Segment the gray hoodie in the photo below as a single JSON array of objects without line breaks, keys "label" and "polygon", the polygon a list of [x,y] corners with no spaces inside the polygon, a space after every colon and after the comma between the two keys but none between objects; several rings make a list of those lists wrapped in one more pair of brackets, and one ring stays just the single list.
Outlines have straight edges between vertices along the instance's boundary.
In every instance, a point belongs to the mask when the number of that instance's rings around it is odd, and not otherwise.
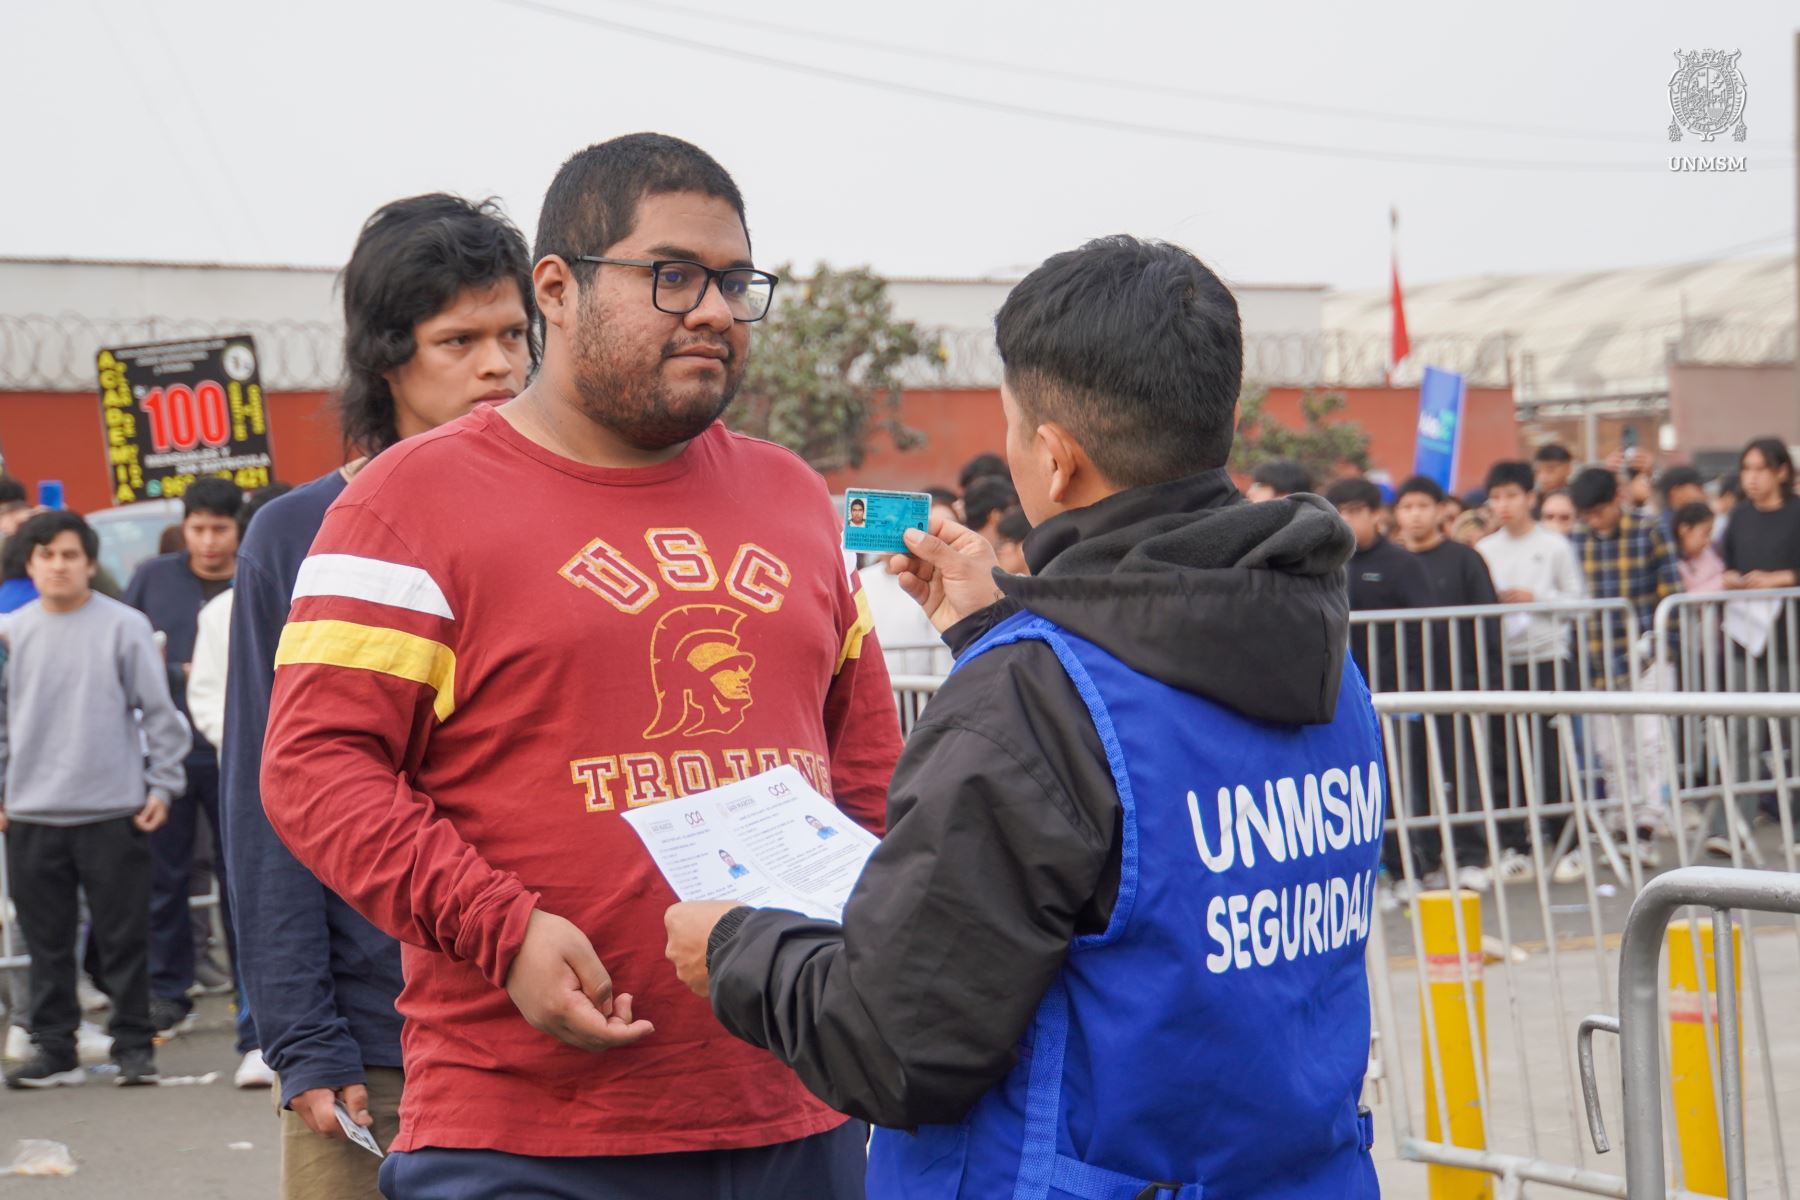
[{"label": "gray hoodie", "polygon": [[150,621],[140,612],[96,592],[78,610],[53,614],[34,601],[4,618],[0,630],[8,645],[0,707],[0,801],[10,821],[62,826],[85,824],[136,814],[153,791],[166,801],[186,789],[183,761],[192,742],[189,728],[170,696],[162,655],[154,643]]}]

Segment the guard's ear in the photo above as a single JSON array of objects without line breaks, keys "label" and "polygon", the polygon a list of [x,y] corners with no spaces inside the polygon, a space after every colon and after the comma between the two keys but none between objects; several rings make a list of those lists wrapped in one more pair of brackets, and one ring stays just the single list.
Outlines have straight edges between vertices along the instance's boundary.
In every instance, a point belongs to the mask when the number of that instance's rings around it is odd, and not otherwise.
[{"label": "guard's ear", "polygon": [[1046,422],[1038,426],[1035,436],[1040,452],[1048,459],[1049,470],[1046,477],[1048,499],[1059,506],[1065,505],[1077,480],[1093,473],[1094,469],[1084,450],[1067,429],[1056,422]]}]

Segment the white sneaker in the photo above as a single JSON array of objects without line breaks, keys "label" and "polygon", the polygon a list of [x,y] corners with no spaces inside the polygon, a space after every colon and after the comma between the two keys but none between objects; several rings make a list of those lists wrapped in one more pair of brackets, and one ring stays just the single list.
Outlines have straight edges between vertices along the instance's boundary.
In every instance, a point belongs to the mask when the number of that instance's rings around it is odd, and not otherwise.
[{"label": "white sneaker", "polygon": [[1559,884],[1579,883],[1585,876],[1585,865],[1581,850],[1572,850],[1557,862],[1552,872],[1552,882]]},{"label": "white sneaker", "polygon": [[17,1024],[9,1024],[4,1041],[4,1046],[0,1050],[0,1057],[10,1061],[24,1061],[32,1057],[35,1048],[29,1031]]},{"label": "white sneaker", "polygon": [[1628,852],[1635,851],[1635,858],[1641,867],[1653,870],[1660,867],[1662,861],[1660,851],[1651,835],[1639,833],[1634,845],[1627,845]]},{"label": "white sneaker", "polygon": [[253,1049],[244,1055],[235,1073],[234,1084],[239,1089],[271,1088],[275,1078],[274,1072],[267,1066],[260,1049]]},{"label": "white sneaker", "polygon": [[1730,840],[1722,835],[1711,835],[1704,839],[1702,846],[1704,851],[1709,855],[1726,859],[1730,859],[1732,854],[1732,848]]},{"label": "white sneaker", "polygon": [[91,1064],[105,1063],[111,1059],[113,1040],[100,1026],[84,1020],[77,1029],[77,1054],[81,1062]]},{"label": "white sneaker", "polygon": [[1424,890],[1443,890],[1449,888],[1448,877],[1444,869],[1440,868],[1428,873],[1420,882]]},{"label": "white sneaker", "polygon": [[1423,889],[1418,881],[1410,879],[1393,880],[1390,876],[1382,875],[1383,882],[1377,886],[1377,904],[1379,912],[1390,913],[1408,907]]},{"label": "white sneaker", "polygon": [[1520,885],[1532,882],[1536,877],[1535,865],[1530,857],[1515,849],[1506,849],[1503,853],[1495,871],[1499,879],[1504,885]]},{"label": "white sneaker", "polygon": [[1485,867],[1465,866],[1458,869],[1457,882],[1459,888],[1484,894],[1491,889],[1492,879],[1490,871]]}]

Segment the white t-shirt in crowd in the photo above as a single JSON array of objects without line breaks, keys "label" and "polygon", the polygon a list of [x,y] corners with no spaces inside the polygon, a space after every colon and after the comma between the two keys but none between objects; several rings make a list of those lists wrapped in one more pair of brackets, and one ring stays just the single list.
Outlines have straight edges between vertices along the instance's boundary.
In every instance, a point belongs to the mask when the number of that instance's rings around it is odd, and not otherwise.
[{"label": "white t-shirt in crowd", "polygon": [[954,657],[919,605],[905,593],[897,579],[887,573],[884,560],[879,560],[858,572],[875,623],[877,636],[890,675],[947,676]]},{"label": "white t-shirt in crowd", "polygon": [[[1585,581],[1568,539],[1536,523],[1522,538],[1503,529],[1480,540],[1476,547],[1486,561],[1497,593],[1521,589],[1532,594],[1536,603],[1584,599]],[[1544,662],[1568,657],[1570,651],[1569,636],[1570,622],[1535,612],[1508,618],[1503,625],[1508,656],[1515,661]]]}]

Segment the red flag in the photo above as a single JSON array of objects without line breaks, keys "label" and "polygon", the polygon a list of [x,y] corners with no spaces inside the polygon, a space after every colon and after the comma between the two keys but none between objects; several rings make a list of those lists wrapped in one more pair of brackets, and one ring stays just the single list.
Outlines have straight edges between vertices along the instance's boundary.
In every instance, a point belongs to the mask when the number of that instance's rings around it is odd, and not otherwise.
[{"label": "red flag", "polygon": [[1397,210],[1390,209],[1391,237],[1391,326],[1390,369],[1399,365],[1410,354],[1410,342],[1406,326],[1401,285],[1398,272],[1397,247]]}]

